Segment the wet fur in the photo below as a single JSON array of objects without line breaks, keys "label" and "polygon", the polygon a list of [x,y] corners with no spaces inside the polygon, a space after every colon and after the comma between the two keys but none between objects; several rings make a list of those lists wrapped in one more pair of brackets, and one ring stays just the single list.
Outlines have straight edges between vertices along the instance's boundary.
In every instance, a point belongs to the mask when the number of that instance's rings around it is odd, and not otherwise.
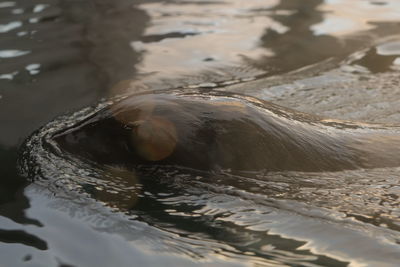
[{"label": "wet fur", "polygon": [[[400,142],[400,135],[397,127],[328,120],[295,111],[248,96],[216,91],[205,92],[200,90],[192,91],[167,91],[144,93],[130,96],[98,112],[93,116],[57,134],[53,137],[63,151],[100,164],[122,166],[132,169],[145,165],[170,165],[208,171],[223,169],[243,171],[334,171],[349,169],[399,166],[400,153],[398,149]],[[164,122],[155,131],[168,142],[174,140],[173,148],[168,156],[155,160],[144,157],[138,148],[142,139],[135,137],[135,127],[154,117]],[[167,130],[165,121],[174,126],[176,137],[171,137]],[[157,141],[150,141],[158,145]]]}]

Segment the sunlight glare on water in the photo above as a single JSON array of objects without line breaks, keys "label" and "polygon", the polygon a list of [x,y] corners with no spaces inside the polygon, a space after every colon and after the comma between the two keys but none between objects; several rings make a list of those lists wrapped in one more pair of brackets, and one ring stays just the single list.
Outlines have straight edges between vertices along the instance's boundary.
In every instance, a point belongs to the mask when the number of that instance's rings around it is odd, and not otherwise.
[{"label": "sunlight glare on water", "polygon": [[131,43],[134,50],[144,52],[144,57],[139,67],[139,72],[159,72],[176,74],[178,72],[187,72],[191,73],[220,65],[230,65],[249,59],[272,54],[270,50],[258,46],[260,39],[264,32],[266,27],[273,29],[280,33],[287,31],[287,27],[273,20],[269,15],[268,8],[276,5],[278,1],[274,0],[262,1],[264,0],[250,1],[235,0],[233,1],[217,1],[204,4],[200,1],[149,3],[141,4],[140,8],[151,16],[151,21],[145,32],[144,41],[136,41]]},{"label": "sunlight glare on water", "polygon": [[[254,148],[254,153],[243,154],[239,165],[246,166],[258,160],[264,144],[255,145],[242,134],[254,128],[233,128],[252,121],[246,102],[234,102],[222,97],[205,97],[209,92],[246,94],[286,107],[314,115],[310,116],[287,112],[284,108],[276,107],[276,118],[294,123],[278,136],[292,137],[296,128],[315,115],[331,118],[308,125],[318,129],[316,136],[335,137],[334,151],[340,151],[342,143],[363,150],[362,160],[369,159],[369,151],[391,162],[396,159],[400,120],[400,2],[396,0],[273,0],[177,1],[87,0],[67,1],[42,0],[33,2],[19,1],[0,1],[0,146],[0,265],[11,266],[264,266],[397,266],[400,261],[400,186],[399,166],[381,164],[387,167],[330,171],[273,171],[263,170],[236,172],[232,169],[215,168],[207,171],[179,167],[184,162],[198,164],[216,148],[237,143],[214,159]],[[210,110],[197,111],[199,99],[183,103],[166,98],[177,115],[166,121],[169,109],[158,111],[157,117],[151,117],[156,102],[146,102],[149,107],[136,122],[119,116],[115,108],[126,97],[120,94],[157,89],[166,90],[174,88],[183,93],[197,89]],[[175,127],[173,118],[185,118],[187,113],[204,115],[210,121],[195,139],[200,145],[198,155],[184,157],[173,165],[159,167],[157,163],[172,156],[183,134],[195,128],[198,117],[189,117],[187,127]],[[125,154],[133,143],[152,165],[133,169]],[[218,117],[234,129],[215,145],[211,129]],[[55,136],[75,132],[79,134],[65,139],[79,149],[69,151],[57,142]],[[376,131],[368,122],[387,124],[376,126],[387,135],[371,135],[355,141],[354,135]],[[340,129],[340,119],[357,121],[351,127]],[[273,161],[280,163],[286,160],[284,153],[274,156]],[[129,130],[130,143],[121,138]],[[101,126],[90,132],[91,124]],[[291,159],[296,163],[308,157]],[[16,148],[26,139],[19,153]],[[18,168],[23,178],[14,172]],[[219,110],[224,116],[216,117]]]},{"label": "sunlight glare on water", "polygon": [[315,35],[327,34],[337,36],[354,33],[356,31],[368,30],[374,28],[374,23],[383,22],[395,22],[400,20],[400,14],[398,11],[400,8],[400,2],[395,0],[381,1],[375,1],[371,0],[365,1],[328,0],[327,0],[325,0],[325,3],[319,7],[319,10],[325,13],[323,22],[316,24],[311,27]]}]

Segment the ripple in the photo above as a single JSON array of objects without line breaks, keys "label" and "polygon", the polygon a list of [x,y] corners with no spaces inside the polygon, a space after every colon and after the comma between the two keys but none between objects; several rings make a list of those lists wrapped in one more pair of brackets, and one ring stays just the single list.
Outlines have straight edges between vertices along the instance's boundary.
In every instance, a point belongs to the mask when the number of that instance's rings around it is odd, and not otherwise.
[{"label": "ripple", "polygon": [[15,22],[9,22],[8,24],[4,24],[0,25],[0,33],[5,33],[13,30],[22,26],[22,22],[18,21],[13,21]]},{"label": "ripple", "polygon": [[[71,115],[58,118],[37,132],[25,145],[30,157],[20,158],[26,176],[31,177],[37,185],[41,185],[57,196],[55,200],[64,199],[56,207],[78,217],[85,213],[93,214],[82,216],[94,222],[96,231],[115,233],[129,239],[130,234],[137,236],[138,232],[130,227],[141,221],[157,232],[152,238],[147,234],[142,237],[151,243],[147,249],[155,250],[191,258],[199,262],[216,258],[237,263],[244,261],[262,264],[270,264],[340,266],[349,263],[355,265],[377,265],[383,262],[393,266],[400,260],[399,233],[399,222],[397,209],[400,193],[397,186],[400,180],[398,168],[364,169],[333,172],[232,172],[228,170],[210,173],[169,166],[164,167],[152,166],[134,172],[123,168],[110,168],[62,152],[49,137],[63,129],[73,126],[76,122],[88,117],[92,118],[95,113],[117,100],[113,100],[92,108],[87,108]],[[125,225],[122,229],[116,226],[121,224],[121,213]],[[70,203],[83,203],[78,209]],[[102,217],[98,215],[104,213],[115,215]]]},{"label": "ripple", "polygon": [[35,75],[39,73],[40,72],[39,67],[40,69],[41,64],[33,63],[35,64],[30,64],[25,67],[25,68],[31,75]]},{"label": "ripple", "polygon": [[0,58],[10,58],[17,57],[29,54],[30,52],[31,51],[15,50],[0,50]]},{"label": "ripple", "polygon": [[4,8],[13,7],[17,4],[15,2],[7,1],[3,1],[5,2],[0,2],[0,8]]},{"label": "ripple", "polygon": [[36,13],[42,12],[44,10],[48,7],[50,6],[46,4],[37,4],[39,5],[35,5],[33,9],[33,12]]}]

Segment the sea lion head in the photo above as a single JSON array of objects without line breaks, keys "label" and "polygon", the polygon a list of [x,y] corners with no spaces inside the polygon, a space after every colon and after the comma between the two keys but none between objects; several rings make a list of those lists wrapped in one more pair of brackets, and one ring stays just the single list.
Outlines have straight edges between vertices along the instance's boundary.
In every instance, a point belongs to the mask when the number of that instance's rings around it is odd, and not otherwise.
[{"label": "sea lion head", "polygon": [[[270,103],[246,96],[221,92],[162,91],[136,94],[115,102],[74,125],[55,134],[53,138],[61,150],[83,159],[102,165],[123,167],[134,171],[142,166],[173,166],[205,171],[211,171],[223,169],[243,171],[333,171],[374,166],[375,158],[383,156],[376,153],[366,153],[363,144],[356,146],[354,144],[365,139],[366,135],[375,130],[362,127],[356,128],[356,124],[336,121],[332,123],[313,116],[287,109]],[[367,158],[364,154],[373,154],[372,159]]]},{"label": "sea lion head", "polygon": [[[228,131],[223,125],[241,118],[245,113],[245,105],[237,101],[226,99],[221,96],[206,96],[163,93],[152,94],[148,93],[129,97],[97,112],[97,113],[72,127],[56,134],[53,138],[62,150],[100,164],[113,165],[122,165],[132,168],[145,164],[176,165],[198,169],[207,170],[216,164],[215,160],[217,156],[216,143],[217,132],[223,130]],[[217,120],[220,125],[216,128]]]}]

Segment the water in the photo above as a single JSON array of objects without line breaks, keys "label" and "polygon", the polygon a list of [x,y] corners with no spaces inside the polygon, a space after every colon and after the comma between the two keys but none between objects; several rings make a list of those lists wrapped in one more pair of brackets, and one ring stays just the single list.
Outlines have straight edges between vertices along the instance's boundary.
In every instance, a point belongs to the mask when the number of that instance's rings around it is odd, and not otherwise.
[{"label": "water", "polygon": [[[236,174],[229,171],[208,173],[178,169],[149,169],[139,178],[123,168],[100,169],[89,163],[42,146],[40,140],[50,140],[44,134],[64,129],[110,103],[105,100],[98,107],[96,102],[123,94],[154,89],[211,90],[248,94],[293,109],[330,118],[393,124],[400,122],[399,71],[400,39],[398,35],[400,7],[397,1],[283,1],[118,1],[0,1],[0,119],[2,126],[0,137],[1,178],[0,185],[0,266],[304,266],[397,266],[400,261],[399,176],[397,167],[348,170],[336,172],[255,172]],[[31,162],[25,162],[33,171],[27,179],[16,174],[17,147],[33,132],[44,125],[30,140]]]}]

